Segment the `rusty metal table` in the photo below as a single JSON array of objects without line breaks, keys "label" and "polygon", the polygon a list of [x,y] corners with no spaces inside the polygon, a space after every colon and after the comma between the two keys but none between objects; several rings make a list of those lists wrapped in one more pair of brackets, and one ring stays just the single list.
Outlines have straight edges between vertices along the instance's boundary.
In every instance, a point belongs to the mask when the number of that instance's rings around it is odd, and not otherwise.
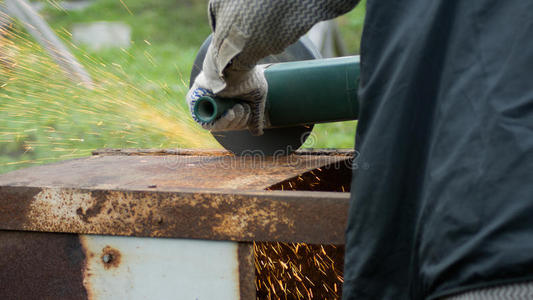
[{"label": "rusty metal table", "polygon": [[258,156],[236,157],[224,151],[174,150],[105,150],[95,151],[94,156],[14,171],[0,176],[0,289],[3,298],[112,299],[122,298],[233,299],[255,299],[254,272],[251,241],[280,241],[343,245],[348,206],[352,151],[309,150],[283,157],[264,157]]}]

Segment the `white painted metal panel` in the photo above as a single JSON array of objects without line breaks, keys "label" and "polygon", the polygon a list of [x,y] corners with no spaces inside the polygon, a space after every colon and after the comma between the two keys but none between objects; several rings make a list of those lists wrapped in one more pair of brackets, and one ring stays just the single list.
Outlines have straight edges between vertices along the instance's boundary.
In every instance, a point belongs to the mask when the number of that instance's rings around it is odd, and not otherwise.
[{"label": "white painted metal panel", "polygon": [[87,266],[84,285],[90,293],[89,298],[102,300],[107,299],[188,299],[197,300],[226,299],[230,300],[239,299],[239,277],[238,244],[234,242],[155,238],[122,237],[108,236],[82,236],[81,240],[87,250]]}]

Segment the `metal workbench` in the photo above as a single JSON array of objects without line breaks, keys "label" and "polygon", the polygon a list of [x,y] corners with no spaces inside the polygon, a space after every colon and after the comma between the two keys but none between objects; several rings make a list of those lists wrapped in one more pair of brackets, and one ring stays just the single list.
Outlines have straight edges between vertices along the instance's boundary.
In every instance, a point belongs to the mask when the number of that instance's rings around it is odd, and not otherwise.
[{"label": "metal workbench", "polygon": [[252,241],[276,241],[343,245],[348,206],[352,151],[309,150],[282,157],[235,157],[224,151],[172,150],[123,150],[103,149],[88,157],[14,171],[0,176],[0,294],[6,299],[256,299]]}]

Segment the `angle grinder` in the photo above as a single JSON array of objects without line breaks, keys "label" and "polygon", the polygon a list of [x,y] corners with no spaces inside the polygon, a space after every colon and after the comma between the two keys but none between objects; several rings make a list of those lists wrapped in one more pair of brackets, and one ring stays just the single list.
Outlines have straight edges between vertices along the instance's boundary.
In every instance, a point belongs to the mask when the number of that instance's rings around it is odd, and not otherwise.
[{"label": "angle grinder", "polygon": [[[358,116],[358,105],[357,92],[359,76],[359,56],[354,56],[325,59],[321,59],[319,52],[308,38],[303,37],[280,54],[267,57],[258,64],[269,64],[264,73],[268,84],[265,117],[269,120],[262,136],[254,136],[247,130],[211,132],[215,139],[226,149],[238,155],[250,154],[277,155],[286,155],[296,150],[304,143],[311,132],[314,124],[319,123],[355,120]],[[223,99],[207,97],[201,97],[196,103],[193,112],[197,118],[205,122],[209,122],[217,118],[239,101],[238,99]],[[202,45],[195,59],[190,78],[191,86],[196,76],[200,73],[207,50],[211,40],[210,35]]]}]

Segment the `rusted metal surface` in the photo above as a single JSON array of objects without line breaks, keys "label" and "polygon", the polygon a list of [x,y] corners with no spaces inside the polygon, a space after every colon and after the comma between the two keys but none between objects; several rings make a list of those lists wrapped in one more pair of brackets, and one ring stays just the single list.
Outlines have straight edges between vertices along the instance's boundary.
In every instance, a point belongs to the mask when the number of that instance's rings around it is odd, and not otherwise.
[{"label": "rusted metal surface", "polygon": [[0,229],[97,234],[192,238],[243,241],[282,241],[342,244],[348,206],[348,193],[262,191],[279,183],[325,167],[346,164],[351,158],[350,154],[320,155],[314,150],[306,155],[294,155],[282,157],[250,157],[186,155],[155,155],[145,156],[127,155],[95,156],[15,171],[0,176]]},{"label": "rusted metal surface", "polygon": [[356,152],[352,149],[318,149],[309,148],[305,149],[300,149],[295,152],[295,155],[312,155],[331,156],[343,156],[354,157],[355,153]]},{"label": "rusted metal surface", "polygon": [[69,299],[78,300],[87,299],[88,295],[84,285],[84,275],[86,260],[85,254],[78,235],[70,234],[36,233],[28,232],[0,231],[0,299]]},{"label": "rusted metal surface", "polygon": [[254,251],[252,243],[242,243],[242,242],[238,244],[238,252],[239,274],[239,282],[240,300],[256,299],[255,275],[254,256]]},{"label": "rusted metal surface", "polygon": [[82,299],[100,300],[113,299],[211,299],[231,300],[240,299],[255,300],[254,275],[254,267],[251,262],[252,245],[231,242],[103,236],[94,235],[90,236],[71,234],[0,231],[0,299],[71,299],[75,300]]},{"label": "rusted metal surface", "polygon": [[253,263],[254,252],[251,243],[241,243],[189,240],[102,236],[94,235],[88,236],[71,234],[0,231],[0,299],[147,299],[170,299],[180,295],[187,299],[254,299],[295,298],[298,287],[304,297],[311,293],[315,299],[340,299],[341,291],[344,246],[335,246],[276,243],[270,242],[256,244],[259,251],[255,253],[256,264]]},{"label": "rusted metal surface", "polygon": [[185,188],[215,188],[237,190],[262,190],[279,182],[311,170],[348,159],[346,156],[325,156],[317,155],[269,157],[200,156],[165,155],[161,156],[95,156],[24,169],[4,174],[0,178],[0,186],[51,187],[69,188],[114,189],[128,190],[143,189],[150,187],[159,191],[178,190]]},{"label": "rusted metal surface", "polygon": [[[102,156],[106,155],[110,156],[112,155],[135,156],[148,156],[179,155],[202,156],[233,156],[229,151],[221,149],[149,149],[131,148],[123,149],[105,148],[103,149],[98,149],[92,152],[93,155],[98,155]],[[320,155],[343,156],[353,156],[356,152],[352,149],[313,149],[308,148],[297,150],[293,155]]]},{"label": "rusted metal surface", "polygon": [[135,236],[171,237],[221,240],[248,241],[282,241],[335,244],[343,244],[349,197],[349,193],[317,192],[292,192],[270,191],[241,192],[194,190],[177,192],[151,191],[147,189],[140,191],[52,188],[14,187],[0,187],[0,229],[93,234],[103,234]]},{"label": "rusted metal surface", "polygon": [[102,250],[102,252],[100,256],[101,259],[105,269],[117,268],[120,264],[122,255],[119,250],[116,249],[108,245],[106,245]]},{"label": "rusted metal surface", "polygon": [[[285,242],[304,242],[314,244],[344,244],[344,231],[348,212],[349,193],[327,192],[322,191],[345,191],[350,180],[352,151],[306,150],[287,157],[235,157],[223,151],[169,150],[146,150],[131,149],[98,151],[96,156],[11,172],[0,176],[0,292],[15,286],[8,295],[15,299],[49,298],[54,299],[105,299],[154,297],[169,298],[184,290],[191,297],[216,290],[210,287],[215,282],[225,294],[218,293],[205,299],[255,299],[256,295],[252,241]],[[342,247],[330,246],[312,246],[309,251],[327,252],[335,270],[342,269]],[[334,289],[329,280],[335,277],[324,269],[325,277],[315,273],[309,264],[309,278]],[[193,261],[208,269],[198,269],[198,280],[205,279],[208,285],[196,286],[191,280]],[[181,282],[182,286],[164,281],[176,278],[175,270],[188,274]],[[1,231],[14,230],[75,233],[75,234],[19,232]],[[314,258],[297,255],[303,265]],[[222,253],[226,255],[209,262],[205,259]],[[144,237],[167,237],[180,239],[157,239]],[[211,266],[220,273],[212,273]],[[295,189],[311,191],[285,191]],[[24,281],[27,277],[35,281]],[[189,240],[204,239],[211,241]]]},{"label": "rusted metal surface", "polygon": [[171,155],[194,156],[233,156],[229,151],[221,149],[149,149],[129,148],[123,149],[105,148],[103,149],[98,149],[92,152],[93,155],[104,156],[160,156]]}]

